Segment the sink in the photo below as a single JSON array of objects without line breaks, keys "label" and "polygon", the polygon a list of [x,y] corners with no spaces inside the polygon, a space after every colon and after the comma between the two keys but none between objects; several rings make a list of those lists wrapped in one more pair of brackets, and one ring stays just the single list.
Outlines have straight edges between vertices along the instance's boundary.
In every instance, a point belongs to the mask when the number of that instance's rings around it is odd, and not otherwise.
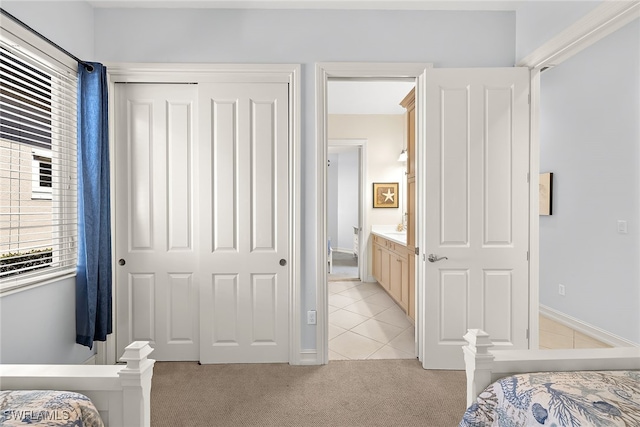
[{"label": "sink", "polygon": [[397,231],[394,225],[393,229],[392,227],[380,229],[374,228],[372,229],[372,233],[377,234],[382,237],[392,240],[398,243],[405,244],[406,242],[406,230]]},{"label": "sink", "polygon": [[386,232],[383,232],[379,234],[384,237],[385,237],[390,240],[397,242],[397,243],[406,244],[406,232],[390,231]]}]

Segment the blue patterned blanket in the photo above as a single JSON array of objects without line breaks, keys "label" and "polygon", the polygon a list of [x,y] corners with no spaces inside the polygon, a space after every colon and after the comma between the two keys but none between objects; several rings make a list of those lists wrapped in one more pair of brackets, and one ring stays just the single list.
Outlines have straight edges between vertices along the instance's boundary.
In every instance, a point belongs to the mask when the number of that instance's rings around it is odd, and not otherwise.
[{"label": "blue patterned blanket", "polygon": [[73,427],[103,427],[103,423],[95,407],[88,397],[78,393],[58,391],[27,390],[29,391],[0,391],[0,426],[6,427],[25,426]]},{"label": "blue patterned blanket", "polygon": [[556,372],[523,374],[504,378],[495,382],[487,387],[465,413],[458,427],[507,427],[526,426],[579,427],[640,426],[640,371],[585,371],[583,372]]}]

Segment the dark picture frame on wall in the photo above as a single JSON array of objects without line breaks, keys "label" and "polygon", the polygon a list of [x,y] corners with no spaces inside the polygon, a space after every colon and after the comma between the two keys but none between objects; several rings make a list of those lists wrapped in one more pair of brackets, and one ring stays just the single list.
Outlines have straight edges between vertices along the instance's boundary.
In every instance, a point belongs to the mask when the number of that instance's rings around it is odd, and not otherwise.
[{"label": "dark picture frame on wall", "polygon": [[373,208],[398,208],[399,205],[398,182],[393,182],[391,183],[373,183]]}]

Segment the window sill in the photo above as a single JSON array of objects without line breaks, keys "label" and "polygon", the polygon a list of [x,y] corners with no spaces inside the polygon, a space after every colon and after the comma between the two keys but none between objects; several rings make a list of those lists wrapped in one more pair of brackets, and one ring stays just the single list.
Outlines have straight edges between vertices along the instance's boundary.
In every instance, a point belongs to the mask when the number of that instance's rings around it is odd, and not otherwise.
[{"label": "window sill", "polygon": [[21,292],[33,289],[66,279],[73,278],[77,275],[75,271],[61,272],[53,274],[49,277],[43,277],[27,283],[5,284],[4,283],[0,289],[0,298]]}]

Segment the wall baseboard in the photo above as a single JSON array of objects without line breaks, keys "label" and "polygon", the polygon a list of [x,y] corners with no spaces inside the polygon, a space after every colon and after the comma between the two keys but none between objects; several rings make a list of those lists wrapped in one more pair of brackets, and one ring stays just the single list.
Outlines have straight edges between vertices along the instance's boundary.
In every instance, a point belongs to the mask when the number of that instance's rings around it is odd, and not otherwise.
[{"label": "wall baseboard", "polygon": [[353,248],[334,248],[333,250],[334,252],[338,252],[348,254],[353,254]]},{"label": "wall baseboard", "polygon": [[318,359],[318,355],[317,351],[312,349],[304,350],[300,351],[299,359],[297,365],[320,365]]},{"label": "wall baseboard", "polygon": [[589,324],[578,319],[556,310],[544,305],[540,304],[539,309],[539,314],[545,317],[557,322],[574,330],[613,347],[640,347],[640,344],[634,342],[618,336],[595,326]]}]

